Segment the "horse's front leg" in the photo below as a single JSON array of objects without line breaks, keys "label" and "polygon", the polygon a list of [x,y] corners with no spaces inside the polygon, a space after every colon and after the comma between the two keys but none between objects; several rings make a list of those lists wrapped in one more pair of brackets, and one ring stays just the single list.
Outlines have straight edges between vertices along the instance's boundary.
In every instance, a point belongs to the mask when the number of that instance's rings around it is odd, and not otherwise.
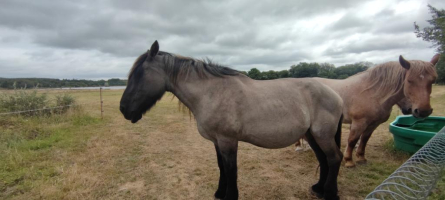
[{"label": "horse's front leg", "polygon": [[220,176],[219,181],[218,188],[214,195],[215,197],[215,199],[222,199],[225,197],[227,188],[227,181],[224,168],[223,159],[222,155],[217,144],[215,142],[215,148],[217,156],[218,165],[220,172]]},{"label": "horse's front leg", "polygon": [[367,162],[366,158],[365,157],[365,149],[368,141],[374,131],[378,126],[379,124],[375,125],[370,125],[365,131],[360,138],[360,143],[356,151],[357,161],[355,161],[359,164],[366,164]]},{"label": "horse's front leg", "polygon": [[352,153],[354,148],[363,132],[365,131],[368,125],[365,122],[365,120],[353,120],[351,124],[350,133],[348,139],[348,143],[347,148],[346,148],[344,157],[345,163],[345,167],[355,167],[355,164],[353,160]]},{"label": "horse's front leg", "polygon": [[[220,171],[223,170],[223,172],[220,172],[220,184],[218,190],[215,194],[215,197],[218,198],[216,195],[220,195],[220,197],[225,196],[221,199],[228,200],[237,200],[239,195],[237,185],[237,156],[238,142],[236,139],[226,138],[218,138],[217,143],[217,151],[219,150],[222,162],[222,166],[220,166]],[[224,194],[223,190],[224,184],[226,189]],[[222,180],[224,175],[225,177],[226,181]]]}]

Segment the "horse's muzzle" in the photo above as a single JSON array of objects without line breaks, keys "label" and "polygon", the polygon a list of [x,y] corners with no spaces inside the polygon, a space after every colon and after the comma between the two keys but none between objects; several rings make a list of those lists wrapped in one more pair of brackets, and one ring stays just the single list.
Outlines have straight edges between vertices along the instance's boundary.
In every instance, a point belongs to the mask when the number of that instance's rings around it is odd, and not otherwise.
[{"label": "horse's muzzle", "polygon": [[127,120],[129,120],[129,116],[127,115],[125,106],[121,105],[120,106],[120,110],[121,112]]},{"label": "horse's muzzle", "polygon": [[413,114],[412,113],[412,109],[410,108],[408,109],[401,109],[402,113],[405,115]]},{"label": "horse's muzzle", "polygon": [[141,113],[137,113],[133,111],[129,112],[127,110],[125,106],[121,105],[120,106],[120,110],[123,115],[124,115],[125,119],[130,120],[131,120],[132,123],[136,123],[138,121],[142,118],[142,114]]},{"label": "horse's muzzle", "polygon": [[429,116],[433,111],[433,109],[425,110],[423,110],[415,109],[413,113],[413,116],[417,118],[425,118]]}]

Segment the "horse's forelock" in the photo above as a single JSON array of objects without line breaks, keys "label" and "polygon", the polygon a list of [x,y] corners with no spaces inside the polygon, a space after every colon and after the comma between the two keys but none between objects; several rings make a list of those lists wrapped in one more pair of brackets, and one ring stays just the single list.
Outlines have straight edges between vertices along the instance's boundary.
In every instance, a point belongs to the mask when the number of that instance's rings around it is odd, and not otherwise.
[{"label": "horse's forelock", "polygon": [[143,53],[145,54],[140,55],[136,60],[133,65],[128,75],[128,79],[130,79],[133,74],[138,67],[142,67],[142,65],[145,61],[147,58],[147,53]]},{"label": "horse's forelock", "polygon": [[427,62],[418,60],[413,60],[408,62],[412,63],[411,64],[410,72],[410,76],[425,75],[429,75],[434,79],[438,78],[436,77],[438,76],[434,66],[431,62]]}]

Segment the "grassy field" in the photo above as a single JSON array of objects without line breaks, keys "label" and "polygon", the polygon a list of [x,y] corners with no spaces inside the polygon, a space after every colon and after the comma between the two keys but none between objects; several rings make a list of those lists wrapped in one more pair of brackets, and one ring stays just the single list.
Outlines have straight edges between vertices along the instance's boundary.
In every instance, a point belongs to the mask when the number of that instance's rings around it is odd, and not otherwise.
[{"label": "grassy field", "polygon": [[[169,93],[148,113],[136,124],[132,124],[124,119],[118,109],[122,90],[104,90],[104,120],[100,119],[99,91],[95,90],[73,91],[69,91],[82,106],[65,114],[46,117],[38,117],[0,116],[0,199],[212,199],[216,188],[219,174],[213,144],[203,138],[197,133],[196,124],[187,114],[178,110],[177,100]],[[317,179],[316,169],[318,164],[312,151],[295,152],[293,146],[276,150],[264,149],[240,142],[238,159],[240,199],[313,199],[307,190]],[[341,199],[362,199],[408,158],[408,154],[396,151],[392,147],[392,137],[388,130],[388,124],[401,112],[394,108],[393,113],[389,121],[378,128],[371,138],[367,150],[368,165],[360,165],[353,169],[341,168],[339,178],[339,187]],[[433,115],[445,115],[445,86],[434,86],[432,95]],[[444,179],[429,199],[444,199]],[[344,150],[348,133],[349,125],[343,125],[342,150]],[[45,90],[50,97],[64,91],[58,90]]]}]

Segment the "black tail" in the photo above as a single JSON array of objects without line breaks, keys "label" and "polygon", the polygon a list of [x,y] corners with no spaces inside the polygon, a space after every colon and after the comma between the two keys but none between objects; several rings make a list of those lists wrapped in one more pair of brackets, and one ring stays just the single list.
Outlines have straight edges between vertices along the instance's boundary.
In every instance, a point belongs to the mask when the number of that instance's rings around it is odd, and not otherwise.
[{"label": "black tail", "polygon": [[341,138],[342,126],[343,118],[343,114],[342,114],[340,119],[338,125],[337,131],[335,137],[335,141],[338,147],[341,148]]}]

